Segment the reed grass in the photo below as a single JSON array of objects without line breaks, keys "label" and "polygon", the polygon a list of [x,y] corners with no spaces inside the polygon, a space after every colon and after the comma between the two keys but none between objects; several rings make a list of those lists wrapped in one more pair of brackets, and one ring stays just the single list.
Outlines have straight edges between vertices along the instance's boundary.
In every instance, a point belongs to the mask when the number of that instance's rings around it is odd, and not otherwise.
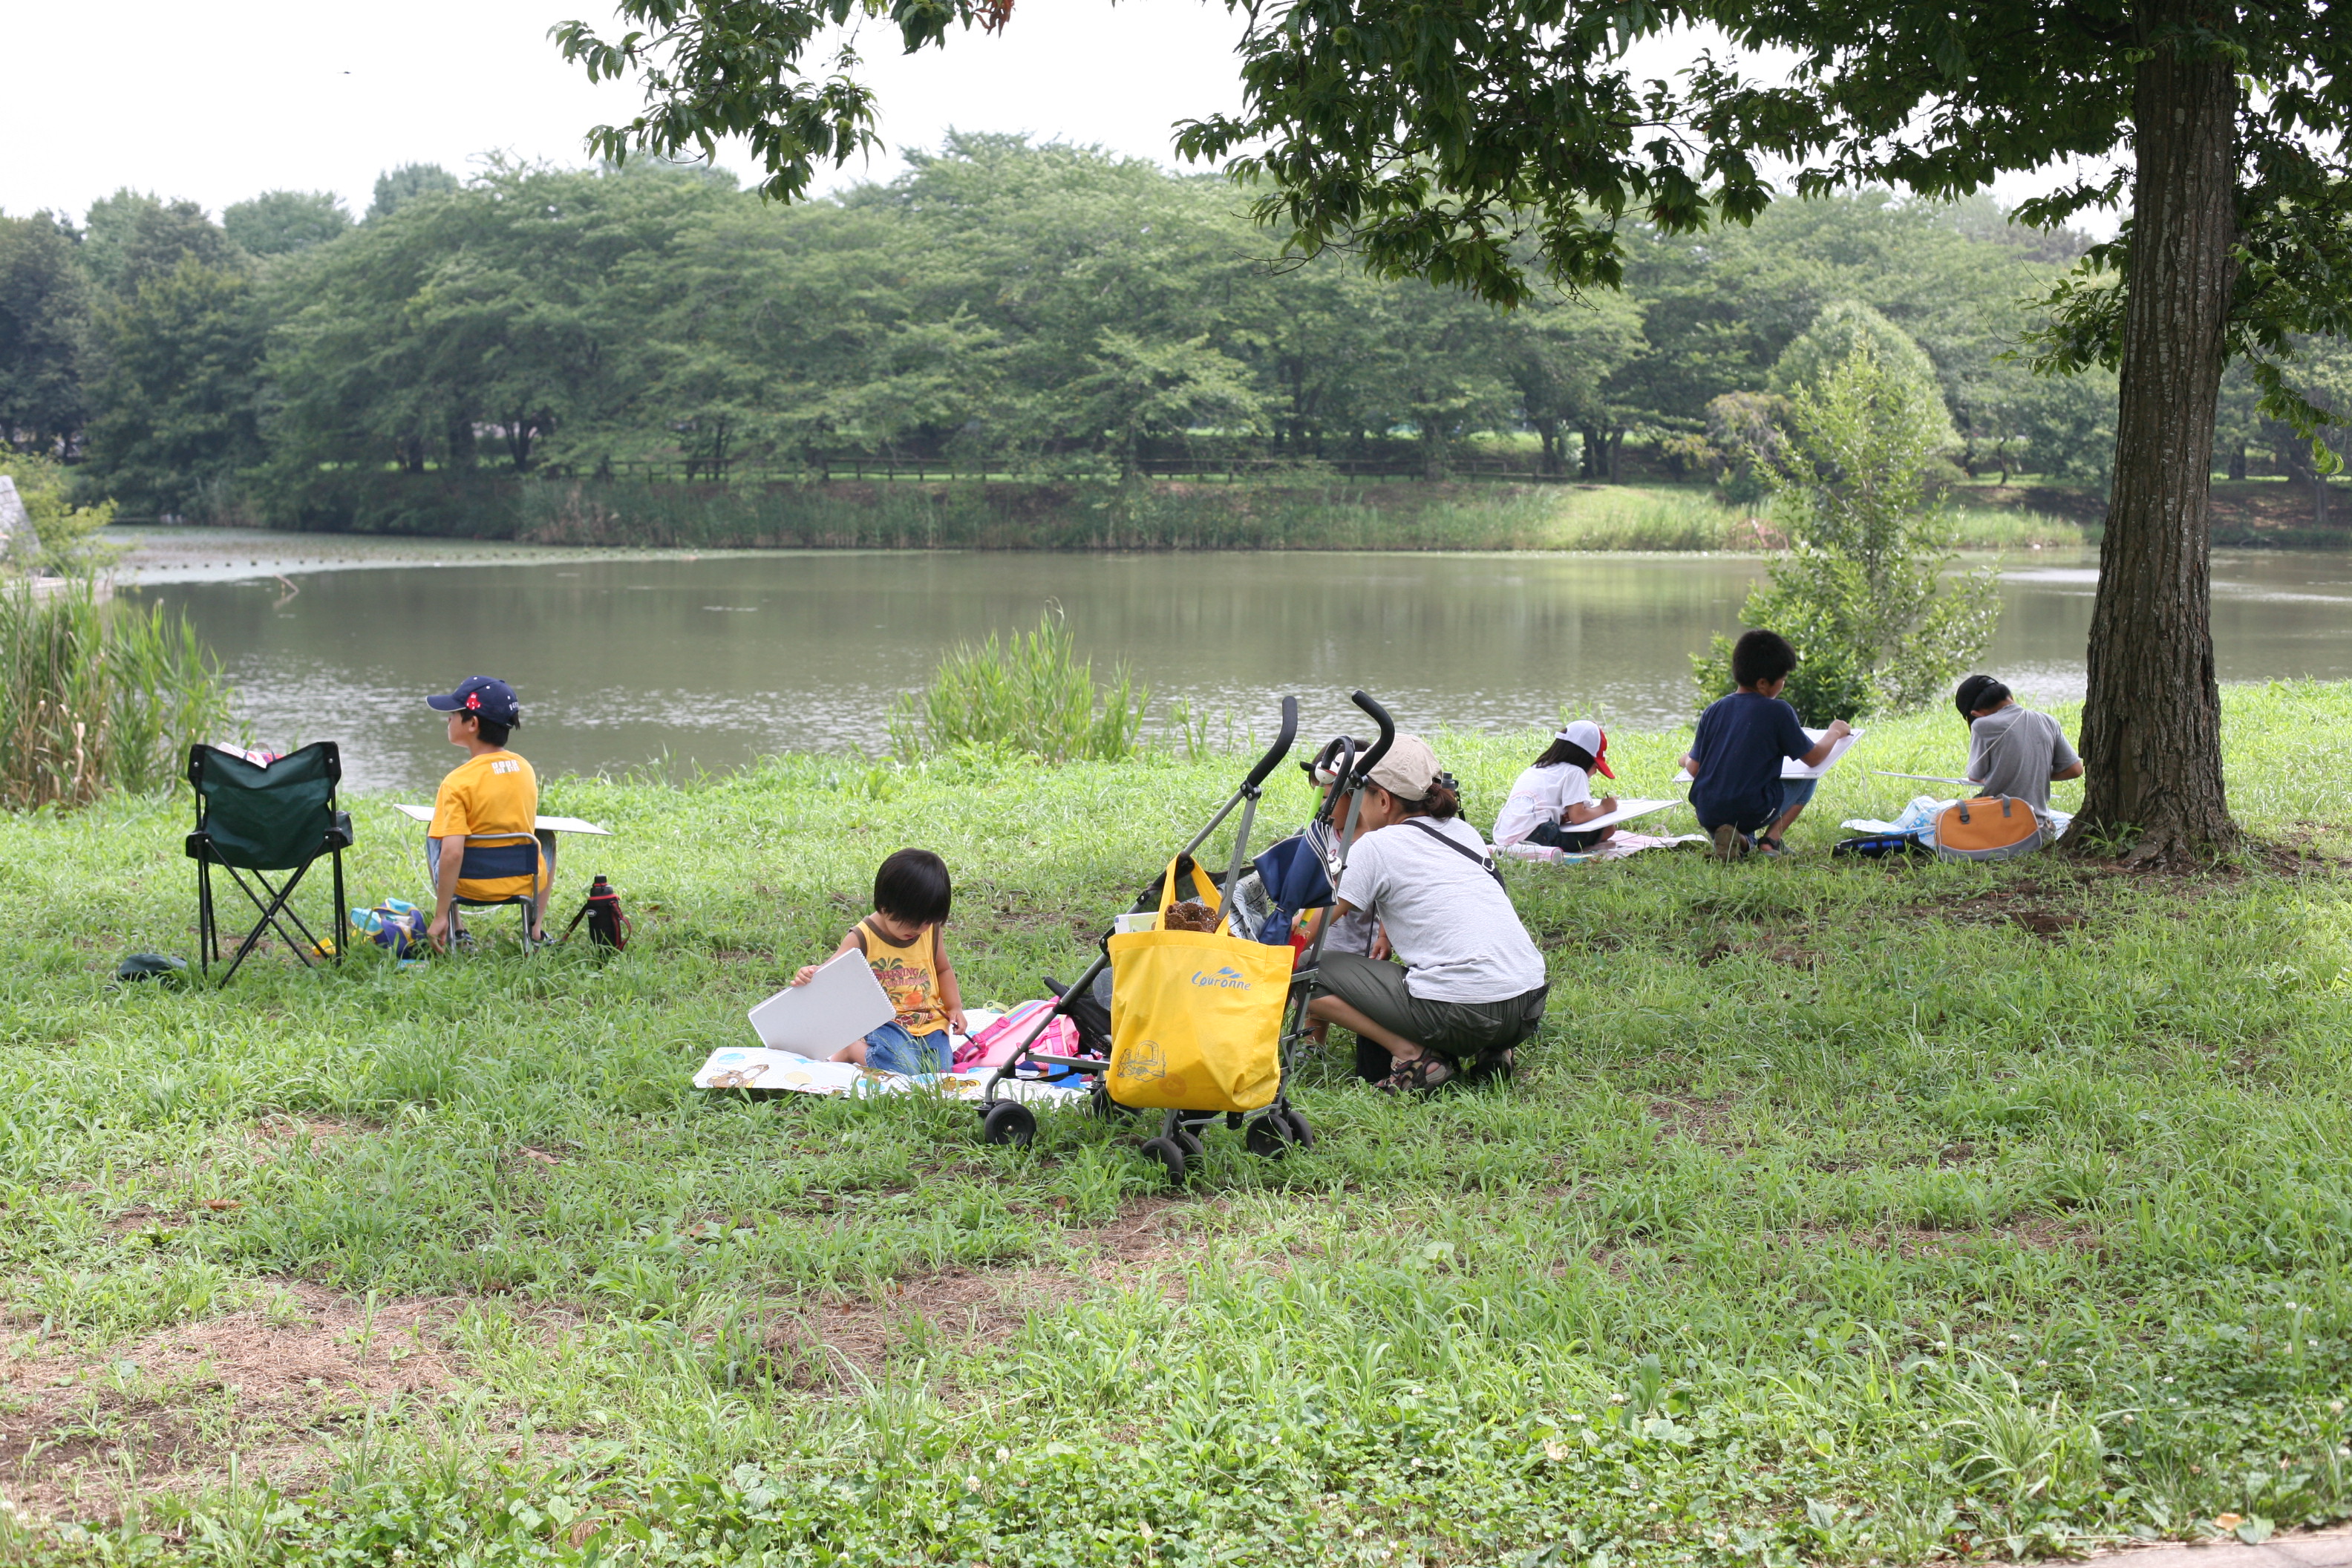
[{"label": "reed grass", "polygon": [[215,737],[229,727],[228,694],[216,662],[184,616],[167,620],[160,605],[143,614],[127,605],[102,603],[86,579],[55,594],[37,595],[26,583],[0,587],[0,807],[18,811],[47,805],[85,805],[110,788],[150,793],[173,782],[190,742]]},{"label": "reed grass", "polygon": [[960,645],[941,659],[928,689],[901,697],[892,712],[888,729],[895,752],[909,760],[966,747],[1003,749],[1050,762],[1124,760],[1140,748],[1149,694],[1123,663],[1104,682],[1096,681],[1091,660],[1080,658],[1059,606],[1049,607],[1034,630],[1002,640],[992,631],[982,645]]}]

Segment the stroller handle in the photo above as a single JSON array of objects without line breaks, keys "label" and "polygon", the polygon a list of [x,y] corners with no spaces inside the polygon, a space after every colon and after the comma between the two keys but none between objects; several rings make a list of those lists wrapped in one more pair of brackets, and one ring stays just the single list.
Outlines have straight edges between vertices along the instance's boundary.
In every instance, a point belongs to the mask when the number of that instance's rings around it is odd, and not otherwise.
[{"label": "stroller handle", "polygon": [[1256,789],[1287,755],[1294,742],[1297,728],[1298,702],[1296,695],[1286,695],[1282,698],[1280,731],[1275,742],[1248,774],[1242,789],[1245,792]]},{"label": "stroller handle", "polygon": [[1368,777],[1371,769],[1381,762],[1394,742],[1396,731],[1393,721],[1383,706],[1368,693],[1360,689],[1352,694],[1351,701],[1374,721],[1380,730],[1379,738],[1358,761],[1354,774],[1360,780]]}]

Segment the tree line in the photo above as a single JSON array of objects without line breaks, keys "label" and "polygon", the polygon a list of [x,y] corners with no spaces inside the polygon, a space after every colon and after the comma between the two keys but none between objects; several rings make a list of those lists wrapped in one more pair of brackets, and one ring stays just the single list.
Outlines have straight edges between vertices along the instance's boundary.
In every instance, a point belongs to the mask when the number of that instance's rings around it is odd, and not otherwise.
[{"label": "tree line", "polygon": [[[125,513],[339,524],[362,477],[492,472],[597,478],[655,470],[709,481],[866,458],[933,460],[975,472],[1126,473],[1175,452],[1303,465],[1381,457],[1442,477],[1483,440],[1513,439],[1538,472],[1606,481],[1640,472],[1750,483],[1759,442],[1770,445],[1781,357],[1824,310],[1866,310],[1931,372],[1951,418],[1951,455],[1970,471],[2105,485],[2113,441],[2113,375],[2037,376],[2016,353],[2032,307],[2084,246],[2079,236],[2021,228],[1989,201],[1934,205],[1869,194],[1773,205],[1750,226],[1675,237],[1634,226],[1622,292],[1538,296],[1505,311],[1459,291],[1370,276],[1347,255],[1283,258],[1222,178],[1174,176],[1149,163],[1008,136],[957,135],[896,179],[803,205],[772,206],[709,171],[659,163],[583,171],[493,163],[466,182],[428,165],[388,173],[358,222],[329,195],[273,191],[211,217],[193,204],[125,192],[96,204],[79,226],[50,214],[0,219],[0,435],[74,464],[84,493],[113,497]],[[2221,447],[2242,474],[2251,448],[2307,473],[2308,447],[2255,411],[2250,384],[2224,409]]]}]

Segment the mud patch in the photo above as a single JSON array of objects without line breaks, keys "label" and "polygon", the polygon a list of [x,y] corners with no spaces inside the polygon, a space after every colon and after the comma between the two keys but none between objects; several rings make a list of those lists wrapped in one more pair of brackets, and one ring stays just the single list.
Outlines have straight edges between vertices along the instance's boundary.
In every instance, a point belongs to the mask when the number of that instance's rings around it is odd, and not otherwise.
[{"label": "mud patch", "polygon": [[182,1489],[220,1478],[233,1452],[243,1472],[285,1489],[315,1473],[324,1440],[341,1426],[400,1399],[436,1394],[456,1375],[444,1331],[455,1303],[427,1299],[369,1304],[306,1282],[285,1282],[264,1306],[152,1333],[97,1356],[82,1351],[53,1354],[37,1341],[20,1341],[0,1352],[0,1473],[8,1495],[37,1515],[112,1517],[127,1496]]}]

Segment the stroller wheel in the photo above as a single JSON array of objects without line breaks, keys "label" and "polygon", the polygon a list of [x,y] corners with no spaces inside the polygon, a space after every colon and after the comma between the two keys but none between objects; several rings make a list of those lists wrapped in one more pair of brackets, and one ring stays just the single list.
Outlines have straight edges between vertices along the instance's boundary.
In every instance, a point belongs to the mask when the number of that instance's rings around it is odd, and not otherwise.
[{"label": "stroller wheel", "polygon": [[1285,1120],[1290,1140],[1302,1148],[1311,1148],[1316,1141],[1316,1136],[1305,1114],[1295,1107],[1284,1107],[1276,1113]]},{"label": "stroller wheel", "polygon": [[1091,1088],[1089,1099],[1090,1112],[1098,1120],[1107,1121],[1129,1119],[1135,1114],[1132,1109],[1119,1104],[1111,1099],[1105,1083],[1097,1079]]},{"label": "stroller wheel", "polygon": [[1156,1137],[1144,1142],[1140,1146],[1141,1153],[1163,1166],[1170,1185],[1181,1185],[1185,1179],[1188,1163],[1186,1154],[1171,1138]]},{"label": "stroller wheel", "polygon": [[1171,1142],[1191,1161],[1199,1161],[1204,1157],[1204,1147],[1199,1137],[1190,1130],[1180,1127],[1171,1135]]},{"label": "stroller wheel", "polygon": [[1025,1148],[1033,1142],[1036,1128],[1034,1116],[1026,1106],[1015,1101],[1001,1100],[988,1105],[982,1114],[982,1131],[983,1141],[991,1144],[1008,1144]]},{"label": "stroller wheel", "polygon": [[1244,1132],[1244,1146],[1251,1154],[1269,1160],[1279,1159],[1287,1152],[1291,1140],[1291,1131],[1286,1111],[1278,1109],[1267,1116],[1249,1122]]}]

